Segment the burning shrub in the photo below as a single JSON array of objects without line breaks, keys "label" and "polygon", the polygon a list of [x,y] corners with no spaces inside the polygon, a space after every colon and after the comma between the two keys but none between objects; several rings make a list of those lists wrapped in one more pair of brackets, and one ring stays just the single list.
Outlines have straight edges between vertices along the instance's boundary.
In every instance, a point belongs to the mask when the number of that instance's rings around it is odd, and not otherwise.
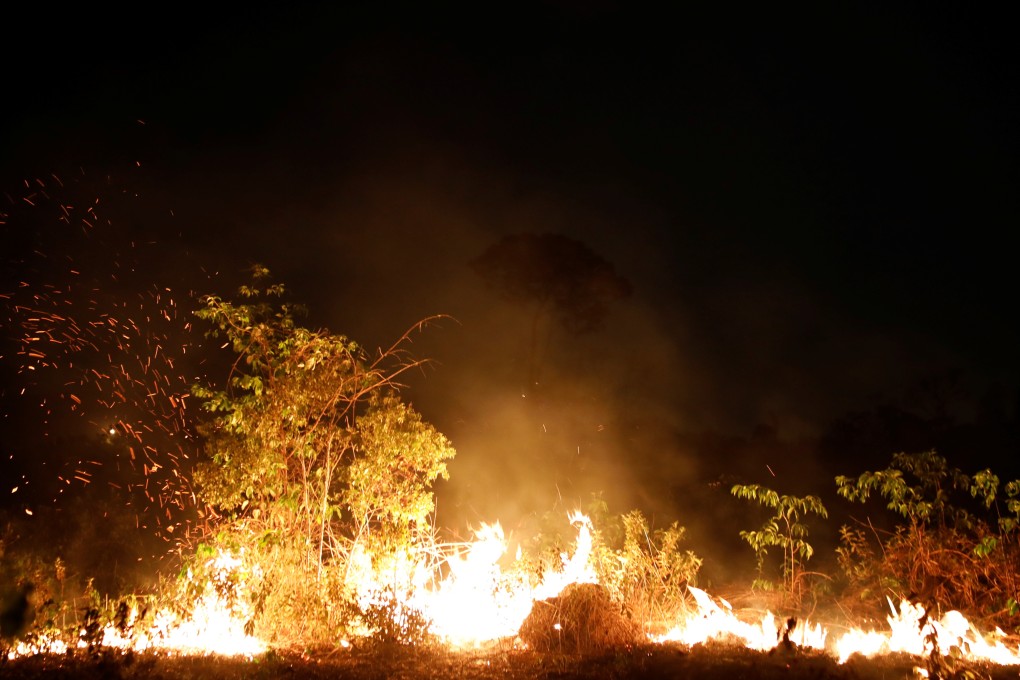
[{"label": "burning shrub", "polygon": [[949,466],[945,458],[931,451],[918,454],[896,453],[888,469],[863,473],[856,478],[837,477],[838,492],[847,499],[864,503],[874,491],[887,500],[887,508],[907,522],[890,531],[879,531],[868,524],[869,529],[843,527],[838,557],[847,578],[850,600],[880,603],[882,593],[969,612],[1003,628],[1017,628],[1018,568],[1020,561],[1020,546],[1017,541],[1020,518],[1020,480],[1000,486],[998,478],[988,469],[971,476]]},{"label": "burning shrub", "polygon": [[344,631],[351,597],[342,581],[342,569],[331,563],[320,565],[300,536],[290,537],[274,533],[255,535],[241,523],[235,523],[199,546],[187,561],[181,577],[167,587],[167,598],[182,617],[190,617],[192,608],[208,594],[216,597],[243,625],[244,633],[279,647],[316,645],[335,642]]},{"label": "burning shrub", "polygon": [[375,644],[388,645],[423,646],[433,641],[430,628],[430,622],[424,614],[406,603],[409,598],[408,593],[401,597],[390,587],[376,593],[372,600],[359,608],[358,614],[369,640]]},{"label": "burning shrub", "polygon": [[620,606],[613,602],[606,587],[588,583],[568,585],[559,596],[535,602],[530,613],[519,630],[519,636],[532,650],[544,652],[590,653],[633,644],[640,639],[640,628],[624,615]]},{"label": "burning shrub", "polygon": [[255,266],[253,284],[238,290],[240,303],[206,295],[197,316],[213,325],[212,335],[223,338],[237,355],[223,390],[200,386],[192,388],[208,417],[199,426],[205,455],[195,470],[195,487],[222,531],[217,547],[246,551],[246,560],[262,569],[252,588],[254,627],[269,640],[315,642],[336,641],[345,626],[355,597],[348,583],[350,557],[360,550],[372,555],[400,554],[429,532],[429,516],[434,507],[430,484],[447,475],[446,463],[455,453],[448,440],[398,397],[397,376],[423,362],[409,358],[402,347],[411,331],[375,358],[345,336],[302,328],[296,321],[298,307],[274,301],[284,293],[282,285],[267,283],[268,271]]},{"label": "burning shrub", "polygon": [[694,553],[681,547],[687,530],[676,521],[664,529],[651,530],[642,512],[634,510],[619,517],[623,528],[623,543],[621,548],[600,551],[596,567],[600,583],[604,584],[613,598],[620,603],[631,618],[647,625],[675,620],[688,610],[688,585],[694,583],[703,560]]},{"label": "burning shrub", "polygon": [[[651,529],[645,516],[639,509],[622,514],[611,514],[607,505],[597,493],[587,509],[592,518],[591,562],[595,581],[604,586],[612,600],[621,606],[628,617],[646,627],[647,633],[658,625],[668,625],[688,612],[691,605],[687,585],[694,584],[703,560],[683,545],[687,530],[676,521],[665,528]],[[561,566],[568,544],[567,524],[562,522],[562,513],[552,512],[544,516],[542,527],[525,550],[525,559],[531,561],[530,570],[538,574]]]}]

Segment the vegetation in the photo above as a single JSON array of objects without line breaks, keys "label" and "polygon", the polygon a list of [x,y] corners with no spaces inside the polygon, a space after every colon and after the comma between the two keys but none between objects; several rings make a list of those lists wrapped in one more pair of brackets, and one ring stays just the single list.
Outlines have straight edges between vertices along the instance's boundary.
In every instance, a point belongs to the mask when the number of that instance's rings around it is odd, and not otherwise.
[{"label": "vegetation", "polygon": [[[602,497],[596,493],[585,510],[592,521],[592,549],[591,560],[597,580],[614,606],[620,608],[629,619],[649,632],[663,625],[670,625],[688,613],[693,605],[687,586],[694,585],[704,560],[685,546],[687,529],[675,521],[664,528],[651,528],[645,514],[636,509],[622,514],[612,514]],[[555,509],[545,515],[522,555],[522,563],[534,574],[560,567],[564,554],[571,551],[576,529],[564,521],[566,513]]]},{"label": "vegetation", "polygon": [[240,288],[238,303],[207,295],[197,316],[213,325],[212,335],[224,339],[236,356],[223,390],[198,385],[193,390],[208,415],[199,428],[206,449],[194,477],[196,491],[208,505],[217,532],[207,538],[208,543],[243,558],[254,597],[255,630],[266,639],[284,642],[299,639],[334,639],[357,612],[347,588],[347,573],[356,554],[380,562],[410,552],[416,541],[431,534],[432,482],[447,475],[446,462],[455,455],[451,443],[399,397],[398,376],[423,362],[409,358],[401,346],[408,336],[374,358],[348,338],[327,331],[310,331],[296,323],[300,308],[281,301],[284,286],[270,283],[266,269],[256,267],[252,284]]},{"label": "vegetation", "polygon": [[[192,478],[206,526],[177,575],[163,583],[163,595],[183,613],[210,593],[222,600],[252,633],[281,651],[335,645],[356,635],[375,644],[426,649],[433,638],[428,618],[404,604],[406,591],[415,586],[406,566],[417,563],[435,567],[444,556],[433,522],[433,483],[445,477],[454,450],[450,442],[401,397],[400,376],[424,363],[403,350],[409,334],[373,356],[347,337],[300,325],[301,308],[285,302],[283,286],[270,282],[266,269],[255,268],[252,283],[239,289],[236,300],[205,296],[198,315],[231,356],[223,385],[195,385],[193,395],[201,406],[200,439],[203,451]],[[844,527],[837,555],[845,576],[845,601],[871,604],[871,615],[879,614],[886,596],[961,610],[1007,629],[1019,630],[1017,567],[1020,562],[1020,479],[1004,483],[988,468],[968,475],[934,452],[895,454],[888,468],[835,479],[839,496],[858,504],[882,499],[888,522],[866,519]],[[678,522],[656,529],[640,510],[613,516],[598,496],[588,510],[594,520],[591,550],[598,584],[575,585],[537,606],[519,634],[546,650],[600,651],[637,644],[658,623],[672,624],[690,611],[689,594],[703,560],[685,546],[686,530]],[[79,573],[70,573],[61,555],[25,552],[13,523],[0,532],[0,574],[3,578],[2,643],[24,637],[31,624],[86,642],[89,654],[96,654],[103,627],[111,623],[126,632],[133,612],[151,611],[151,600],[108,599]],[[784,495],[758,484],[736,484],[730,493],[771,513],[759,528],[739,532],[758,558],[756,587],[781,591],[789,610],[801,606],[815,549],[808,541],[810,517],[829,517],[820,497]],[[518,578],[536,580],[542,572],[561,568],[577,534],[556,510],[514,563]],[[929,660],[932,675],[952,674],[947,650],[934,649]],[[773,547],[780,553],[778,585],[766,577],[766,558]]]},{"label": "vegetation", "polygon": [[623,543],[612,552],[612,560],[603,560],[601,564],[606,565],[600,572],[600,580],[623,606],[633,620],[646,625],[676,620],[689,609],[689,596],[686,586],[695,584],[703,560],[692,551],[682,547],[687,530],[676,521],[665,528],[651,530],[643,513],[634,510],[619,517],[623,527]]},{"label": "vegetation", "polygon": [[[74,554],[73,547],[63,541],[54,541],[50,537],[68,529],[64,519],[46,508],[29,518],[12,516],[0,511],[0,660],[5,659],[7,647],[23,641],[30,643],[42,634],[90,642],[102,624],[126,625],[124,613],[132,608],[139,617],[148,607],[151,597],[138,595],[122,595],[128,590],[122,590],[114,596],[89,573],[84,572],[81,562],[69,563],[66,557]],[[116,564],[116,557],[107,556],[107,565]]]},{"label": "vegetation", "polygon": [[731,492],[736,497],[753,501],[775,512],[758,530],[742,530],[740,535],[756,553],[758,577],[754,584],[765,589],[773,590],[773,583],[764,577],[764,565],[769,547],[779,547],[782,551],[781,573],[782,577],[782,590],[792,604],[799,604],[803,589],[804,566],[814,553],[814,548],[807,542],[808,528],[803,519],[811,513],[824,518],[828,516],[826,508],[818,497],[810,495],[801,497],[782,495],[771,489],[756,484],[746,485],[737,484],[732,487]]},{"label": "vegetation", "polygon": [[971,475],[949,466],[945,458],[932,451],[920,453],[897,453],[888,468],[836,479],[839,494],[849,500],[864,503],[875,493],[885,500],[887,509],[906,522],[881,531],[870,522],[842,528],[842,544],[837,553],[849,583],[849,592],[859,602],[881,602],[884,595],[914,599],[932,607],[938,606],[967,612],[1004,628],[1016,629],[1019,622],[1017,567],[1020,562],[1020,548],[1017,541],[1020,524],[1020,480],[1004,483],[988,468]]}]

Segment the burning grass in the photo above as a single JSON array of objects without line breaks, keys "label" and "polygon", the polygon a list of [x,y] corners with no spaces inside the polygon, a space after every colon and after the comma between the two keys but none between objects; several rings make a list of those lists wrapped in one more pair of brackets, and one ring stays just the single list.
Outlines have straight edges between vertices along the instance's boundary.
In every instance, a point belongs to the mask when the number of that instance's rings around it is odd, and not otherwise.
[{"label": "burning grass", "polygon": [[[766,612],[757,619],[735,613],[728,603],[692,586],[687,587],[694,602],[656,646],[609,588],[583,579],[598,578],[588,565],[593,549],[590,522],[575,517],[578,535],[573,553],[561,556],[562,564],[531,583],[512,569],[504,573],[495,562],[506,547],[499,532],[484,532],[464,557],[454,553],[446,585],[404,591],[362,578],[360,596],[354,590],[348,603],[354,614],[340,620],[333,641],[318,636],[278,638],[272,647],[252,635],[260,616],[258,600],[260,570],[228,553],[207,555],[202,569],[190,570],[165,609],[150,601],[143,612],[122,603],[104,615],[92,609],[68,631],[37,631],[17,642],[5,656],[5,669],[85,668],[85,674],[113,667],[124,677],[132,677],[137,659],[159,664],[167,657],[190,653],[247,656],[249,669],[275,668],[280,658],[301,660],[300,672],[314,678],[323,664],[336,666],[379,655],[391,662],[411,658],[438,664],[458,677],[488,677],[494,662],[512,655],[541,676],[553,667],[567,666],[557,677],[606,677],[584,674],[596,657],[614,668],[609,677],[643,677],[651,658],[663,659],[666,649],[681,649],[681,656],[716,652],[695,669],[712,675],[711,660],[747,675],[769,677],[776,657],[786,664],[808,664],[815,677],[846,677],[832,668],[878,655],[874,668],[884,668],[882,659],[908,656],[931,677],[961,677],[992,662],[1003,668],[1020,664],[1020,648],[1003,634],[984,636],[957,611],[937,617],[922,606],[905,601],[890,608],[887,631],[853,629],[836,636],[823,626]],[[435,677],[408,661],[408,667],[394,667],[383,677]],[[450,654],[454,648],[468,644],[490,652],[475,657]],[[459,628],[450,628],[450,614],[461,619]],[[277,630],[286,626],[291,617],[274,621]],[[315,646],[325,651],[317,656],[308,652]],[[289,616],[301,618],[303,612],[291,609]],[[746,656],[752,649],[767,656]]]}]

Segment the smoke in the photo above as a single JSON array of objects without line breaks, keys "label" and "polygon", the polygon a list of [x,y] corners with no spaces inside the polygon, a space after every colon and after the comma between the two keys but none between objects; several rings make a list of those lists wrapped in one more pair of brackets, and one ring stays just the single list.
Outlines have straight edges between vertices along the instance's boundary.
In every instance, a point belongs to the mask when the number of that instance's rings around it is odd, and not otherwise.
[{"label": "smoke", "polygon": [[[539,184],[450,143],[416,141],[360,158],[350,156],[327,196],[276,214],[277,227],[262,232],[270,265],[312,309],[313,321],[373,347],[385,347],[416,321],[438,313],[450,316],[413,335],[412,352],[434,363],[409,379],[408,399],[455,444],[459,455],[450,465],[451,480],[439,486],[438,525],[456,528],[499,519],[512,528],[553,508],[585,507],[597,493],[616,511],[641,508],[661,527],[675,518],[690,529],[690,548],[711,556],[717,573],[749,566],[752,552],[736,538],[739,530],[756,527],[754,509],[728,496],[733,482],[757,482],[793,494],[819,493],[834,505],[833,476],[860,472],[860,457],[836,458],[818,442],[839,417],[899,398],[926,377],[967,362],[936,339],[896,324],[855,316],[837,298],[787,270],[772,270],[769,261],[750,261],[738,245],[711,267],[664,237],[670,226],[628,186]],[[559,232],[588,244],[633,284],[634,296],[613,305],[602,330],[577,337],[553,325],[542,358],[542,384],[526,384],[531,314],[486,290],[467,264],[506,234]],[[271,234],[287,233],[283,219],[302,228],[270,248]],[[819,542],[832,541],[837,520],[813,533]],[[876,451],[879,461],[894,451]]]},{"label": "smoke", "polygon": [[[345,41],[337,53],[310,63],[304,82],[290,71],[240,95],[244,107],[287,82],[278,107],[237,124],[229,88],[207,107],[175,109],[166,102],[192,100],[178,84],[156,98],[168,117],[101,137],[113,158],[141,158],[136,176],[140,208],[122,228],[156,242],[161,255],[144,272],[201,293],[230,294],[248,264],[262,262],[312,311],[307,323],[347,335],[371,350],[387,347],[415,322],[438,314],[447,316],[412,336],[412,352],[434,364],[408,379],[407,397],[459,450],[448,482],[440,487],[438,518],[444,527],[502,518],[511,525],[555,506],[583,505],[600,492],[616,512],[640,506],[660,525],[676,518],[691,528],[697,551],[744,521],[727,491],[732,481],[756,481],[793,493],[818,491],[857,458],[833,459],[816,444],[836,418],[899,398],[928,375],[972,365],[959,349],[888,314],[875,314],[851,292],[869,281],[851,265],[831,262],[833,244],[809,256],[817,241],[791,242],[817,224],[781,229],[785,205],[731,206],[747,198],[721,187],[736,180],[755,184],[752,198],[780,185],[792,196],[788,177],[765,183],[755,164],[734,172],[730,162],[743,160],[715,126],[715,110],[694,108],[670,140],[631,131],[624,101],[578,90],[566,116],[542,88],[556,89],[563,83],[529,76],[546,65],[541,56],[473,61],[453,47],[427,50],[409,35],[384,33]],[[577,337],[552,324],[543,346],[541,383],[528,385],[530,314],[487,291],[467,263],[507,234],[559,233],[587,244],[631,283],[634,295],[611,306],[604,329]],[[714,167],[703,168],[694,157],[660,175],[653,165],[678,162],[668,154],[695,153],[716,142],[727,147]],[[212,60],[199,81],[218,93],[235,63]],[[110,295],[138,294],[103,281]],[[82,141],[75,151],[109,158]],[[633,74],[623,68],[612,77],[626,84]],[[652,117],[661,132],[669,110]]]}]

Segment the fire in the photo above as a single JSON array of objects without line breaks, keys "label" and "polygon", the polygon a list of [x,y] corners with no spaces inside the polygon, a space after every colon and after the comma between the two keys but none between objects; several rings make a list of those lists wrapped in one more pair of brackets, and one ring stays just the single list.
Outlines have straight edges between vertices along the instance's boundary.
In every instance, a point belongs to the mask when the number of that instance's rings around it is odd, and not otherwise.
[{"label": "fire", "polygon": [[159,649],[170,649],[187,653],[214,653],[228,655],[242,655],[251,657],[266,651],[266,645],[245,632],[245,623],[251,616],[250,607],[245,597],[245,593],[229,592],[228,581],[230,576],[240,568],[242,560],[228,553],[221,553],[209,561],[213,571],[213,578],[205,584],[204,590],[192,609],[190,616],[184,619],[160,612],[152,632],[152,647]]},{"label": "fire", "polygon": [[[364,608],[395,597],[394,615],[414,612],[428,622],[430,631],[451,646],[461,649],[514,638],[535,602],[556,596],[569,584],[598,582],[592,562],[593,537],[590,519],[577,512],[569,518],[578,531],[574,553],[561,555],[561,565],[534,579],[518,564],[520,556],[505,570],[499,565],[509,549],[501,524],[481,525],[472,541],[454,547],[440,562],[402,553],[383,565],[373,563],[372,556],[356,550],[349,558],[348,579]],[[824,625],[781,618],[767,611],[754,623],[743,620],[726,600],[713,597],[703,590],[688,586],[695,606],[665,634],[648,638],[653,643],[671,642],[691,646],[718,639],[765,652],[782,644],[823,651],[844,663],[854,655],[870,656],[898,652],[924,657],[937,653],[958,655],[965,660],[1020,666],[1020,647],[1010,649],[1001,630],[985,636],[957,610],[934,619],[922,606],[904,600],[897,606],[889,600],[888,631],[850,629],[836,637]],[[112,648],[195,654],[258,655],[268,646],[244,631],[252,613],[237,574],[244,567],[242,558],[223,552],[207,562],[211,576],[186,617],[167,611],[159,611],[148,628],[138,631],[140,615],[135,609],[121,626],[108,625],[91,638],[91,643]],[[66,653],[71,647],[86,648],[91,644],[84,628],[75,642],[42,635],[20,643],[8,653],[10,658],[39,653]]]},{"label": "fire", "polygon": [[[351,557],[354,568],[349,570],[348,582],[354,584],[362,605],[375,603],[385,596],[408,594],[400,598],[400,605],[421,612],[430,623],[432,632],[454,647],[472,647],[503,638],[514,638],[535,601],[556,596],[568,585],[575,583],[594,583],[597,579],[590,559],[593,543],[591,521],[586,515],[576,512],[568,518],[578,530],[576,546],[572,555],[563,554],[561,569],[544,572],[536,585],[522,568],[503,570],[499,563],[509,549],[500,523],[484,524],[475,533],[475,540],[445,558],[437,570],[431,570],[424,566],[425,559],[415,560],[403,554],[382,568],[372,569],[370,556],[358,551]],[[446,573],[445,577],[436,579],[436,573]],[[386,574],[386,579],[380,579],[378,573]]]},{"label": "fire", "polygon": [[841,664],[855,654],[871,657],[883,653],[903,652],[917,656],[927,656],[937,649],[944,653],[956,649],[966,659],[1004,665],[1020,665],[1020,646],[1015,650],[1009,649],[1003,642],[1004,632],[997,628],[991,636],[982,635],[959,611],[949,611],[939,619],[931,618],[922,605],[903,600],[897,608],[891,600],[887,600],[891,611],[887,619],[890,629],[888,633],[853,629],[844,634],[836,643],[835,652]]},{"label": "fire", "polygon": [[448,576],[439,582],[436,588],[420,590],[413,601],[431,620],[434,632],[456,646],[471,646],[483,641],[513,636],[528,613],[532,603],[529,584],[522,574],[505,574],[498,563],[508,549],[502,528],[498,522],[491,525],[483,525],[476,533],[476,539],[463,554],[454,554],[447,558]]},{"label": "fire", "polygon": [[[475,540],[445,559],[446,577],[430,586],[428,570],[411,560],[404,560],[403,567],[409,594],[401,604],[422,613],[431,624],[431,631],[454,647],[477,647],[491,641],[514,638],[535,601],[554,597],[572,583],[597,583],[597,578],[591,560],[593,543],[591,521],[581,513],[574,513],[569,518],[578,531],[574,553],[562,555],[561,569],[548,571],[534,585],[522,570],[500,568],[499,562],[509,549],[500,523],[482,526],[475,534]],[[900,651],[917,656],[928,656],[936,646],[941,651],[958,650],[964,659],[1002,664],[1020,664],[1020,648],[1012,650],[1003,643],[1004,633],[999,629],[991,636],[983,636],[960,612],[950,611],[939,620],[929,618],[922,606],[903,601],[897,609],[890,603],[889,630],[885,632],[853,628],[836,637],[823,624],[782,619],[767,610],[755,623],[741,619],[726,600],[713,597],[700,588],[687,586],[696,606],[665,634],[648,638],[651,642],[696,645],[712,640],[732,641],[753,650],[768,651],[783,643],[830,653],[842,664],[855,654],[869,656]],[[377,579],[367,577],[367,560],[360,576],[366,601],[383,588]]]},{"label": "fire", "polygon": [[55,634],[41,634],[31,639],[18,642],[7,654],[10,659],[43,653],[63,654],[72,649],[86,649],[91,646],[125,650],[201,654],[241,655],[252,657],[266,651],[266,645],[244,631],[245,622],[251,615],[243,593],[230,593],[226,587],[230,577],[241,565],[240,559],[228,553],[221,553],[207,561],[213,576],[206,584],[203,591],[194,603],[189,616],[185,617],[168,609],[157,611],[149,628],[141,628],[141,615],[137,607],[132,608],[120,625],[110,623],[95,631],[90,631],[87,625],[80,628],[76,639],[69,641]]},{"label": "fire", "polygon": [[700,644],[713,639],[735,640],[748,648],[763,651],[774,649],[783,639],[800,647],[822,650],[832,653],[841,665],[855,654],[871,657],[881,654],[901,652],[920,657],[930,656],[936,649],[945,654],[953,650],[966,660],[988,662],[1001,665],[1020,665],[1020,647],[1011,650],[1004,642],[1005,633],[999,628],[990,636],[984,635],[958,611],[949,611],[939,619],[930,618],[923,606],[902,600],[898,608],[889,600],[888,632],[853,628],[845,632],[831,645],[826,644],[831,637],[822,624],[785,626],[777,625],[776,617],[768,610],[759,622],[752,624],[739,619],[725,600],[715,601],[704,591],[694,587],[688,587],[698,606],[692,616],[672,628],[668,633],[653,639],[657,642],[678,642],[688,645]]},{"label": "fire", "polygon": [[697,604],[697,611],[687,619],[675,626],[666,634],[653,638],[658,642],[680,642],[687,645],[700,644],[713,639],[736,639],[748,648],[763,651],[773,649],[781,641],[784,631],[788,641],[802,647],[824,649],[827,632],[821,625],[786,625],[785,630],[777,624],[776,616],[767,611],[758,624],[745,623],[735,615],[730,604],[721,598],[717,604],[705,591],[692,586],[688,587]]}]

